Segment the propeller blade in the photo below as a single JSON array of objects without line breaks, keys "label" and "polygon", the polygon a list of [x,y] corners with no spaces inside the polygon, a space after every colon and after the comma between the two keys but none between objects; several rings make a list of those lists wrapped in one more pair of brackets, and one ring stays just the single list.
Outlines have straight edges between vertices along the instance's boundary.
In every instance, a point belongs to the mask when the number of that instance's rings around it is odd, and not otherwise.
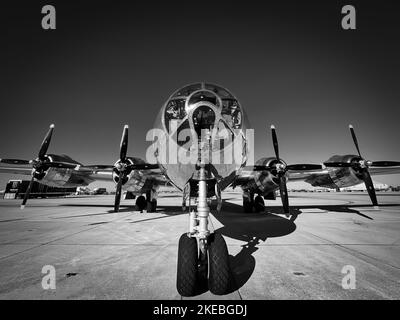
[{"label": "propeller blade", "polygon": [[32,175],[32,177],[27,189],[25,193],[23,201],[21,205],[21,209],[24,209],[30,194],[34,181],[34,175]]},{"label": "propeller blade", "polygon": [[272,136],[273,144],[274,149],[277,160],[280,161],[279,152],[279,148],[277,136],[275,126],[273,125],[271,125]]},{"label": "propeller blade", "polygon": [[124,177],[124,175],[125,174],[121,173],[118,183],[116,187],[115,201],[114,204],[114,212],[119,212],[120,203],[122,190],[122,186]]},{"label": "propeller blade", "polygon": [[294,164],[290,165],[287,165],[286,169],[289,170],[301,171],[306,170],[304,171],[311,170],[318,170],[324,168],[320,165],[316,164]]},{"label": "propeller blade", "polygon": [[287,188],[286,184],[286,180],[284,176],[280,176],[279,181],[279,185],[280,195],[282,203],[284,210],[285,215],[288,217],[290,216],[289,202]]},{"label": "propeller blade", "polygon": [[396,161],[373,161],[371,165],[371,166],[378,167],[385,167],[400,166],[400,162]]},{"label": "propeller blade", "polygon": [[127,125],[125,125],[123,130],[122,139],[121,137],[120,152],[120,160],[123,161],[126,159],[128,144],[128,130],[129,126]]},{"label": "propeller blade", "polygon": [[326,162],[323,164],[327,167],[353,167],[353,164],[352,163],[342,162]]},{"label": "propeller blade", "polygon": [[354,129],[352,125],[349,125],[349,127],[353,140],[354,143],[356,147],[359,157],[362,158],[359,148],[358,141],[357,142],[357,137],[356,137]]},{"label": "propeller blade", "polygon": [[26,165],[30,164],[30,162],[29,160],[15,159],[0,159],[0,163],[10,164],[19,165]]},{"label": "propeller blade", "polygon": [[372,202],[373,206],[377,207],[378,205],[376,194],[372,179],[367,169],[364,169],[362,173],[363,179],[369,195]]},{"label": "propeller blade", "polygon": [[50,144],[51,139],[54,128],[54,124],[52,124],[51,123],[50,128],[45,137],[41,145],[38,156],[39,159],[42,160],[44,159],[47,152],[48,148]]}]

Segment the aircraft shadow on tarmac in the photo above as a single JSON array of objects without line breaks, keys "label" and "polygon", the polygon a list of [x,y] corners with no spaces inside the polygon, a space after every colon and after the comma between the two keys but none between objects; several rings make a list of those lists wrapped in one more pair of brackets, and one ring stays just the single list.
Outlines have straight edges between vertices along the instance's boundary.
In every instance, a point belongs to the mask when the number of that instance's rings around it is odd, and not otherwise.
[{"label": "aircraft shadow on tarmac", "polygon": [[261,213],[243,213],[243,207],[236,204],[225,202],[221,213],[213,215],[224,226],[216,231],[227,237],[246,242],[239,253],[234,256],[230,255],[230,261],[232,281],[232,286],[228,293],[235,291],[242,287],[250,278],[255,268],[256,260],[252,254],[257,251],[260,241],[265,241],[269,238],[286,236],[296,230],[296,226],[294,222],[283,217],[276,215],[276,213],[283,213],[283,209],[276,207],[266,207],[265,211]]},{"label": "aircraft shadow on tarmac", "polygon": [[[280,216],[284,214],[282,207],[276,206],[270,206],[266,207],[264,212],[256,213],[244,213],[241,205],[228,202],[224,202],[223,209],[221,213],[213,215],[224,226],[216,231],[227,237],[238,240],[248,242],[242,248],[240,252],[234,256],[230,255],[230,261],[232,281],[232,286],[229,293],[240,289],[250,278],[255,269],[256,261],[252,254],[258,250],[258,246],[262,240],[264,243],[269,238],[286,236],[296,230],[296,225],[294,222],[304,209],[319,209],[326,212],[343,212],[355,214],[373,220],[372,218],[351,207],[363,207],[368,208],[372,205],[316,205],[292,206],[290,220]],[[399,206],[398,204],[385,204],[380,207],[390,207]]]},{"label": "aircraft shadow on tarmac", "polygon": [[[61,204],[58,206],[65,207],[78,207],[83,208],[87,207],[88,208],[106,208],[104,209],[110,208],[110,209],[102,213],[90,214],[91,215],[112,214],[114,213],[114,205],[98,204]],[[129,206],[122,206],[122,204],[118,212],[129,212],[136,211],[137,209],[135,205]]]}]

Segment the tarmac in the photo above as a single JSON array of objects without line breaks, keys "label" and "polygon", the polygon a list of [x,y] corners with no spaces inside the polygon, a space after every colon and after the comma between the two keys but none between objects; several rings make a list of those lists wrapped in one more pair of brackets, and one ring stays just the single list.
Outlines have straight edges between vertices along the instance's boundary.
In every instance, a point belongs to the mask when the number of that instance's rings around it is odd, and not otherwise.
[{"label": "tarmac", "polygon": [[[233,277],[231,292],[223,296],[215,296],[207,291],[189,299],[400,299],[400,193],[379,193],[380,210],[373,210],[367,193],[290,193],[291,211],[295,214],[290,221],[283,215],[280,199],[266,201],[266,211],[262,213],[242,213],[240,192],[225,192],[223,212],[210,216],[211,227],[223,234],[228,246]],[[181,211],[179,193],[163,193],[158,200],[159,207],[156,213],[137,212],[133,200],[122,200],[120,213],[113,213],[113,196],[91,196],[55,199],[31,199],[24,210],[19,209],[20,200],[0,200],[0,299],[183,299],[176,290],[176,271],[178,238],[188,229],[188,216]],[[42,267],[52,265],[56,272],[56,289],[42,289],[43,276]],[[350,288],[342,285],[349,270],[353,270],[354,287]]]}]

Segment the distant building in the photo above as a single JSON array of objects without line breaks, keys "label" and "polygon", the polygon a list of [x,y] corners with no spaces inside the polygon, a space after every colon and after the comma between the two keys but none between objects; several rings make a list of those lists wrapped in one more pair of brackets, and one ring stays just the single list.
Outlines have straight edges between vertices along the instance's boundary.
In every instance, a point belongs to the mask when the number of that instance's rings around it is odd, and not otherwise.
[{"label": "distant building", "polygon": [[[364,183],[362,183],[354,186],[343,188],[341,188],[341,191],[353,192],[357,191],[361,192],[365,192],[367,191],[366,187]],[[373,182],[375,190],[378,191],[389,191],[390,189],[389,185],[377,182]]]},{"label": "distant building", "polygon": [[90,195],[92,192],[89,187],[83,186],[81,186],[76,188],[76,195]]}]

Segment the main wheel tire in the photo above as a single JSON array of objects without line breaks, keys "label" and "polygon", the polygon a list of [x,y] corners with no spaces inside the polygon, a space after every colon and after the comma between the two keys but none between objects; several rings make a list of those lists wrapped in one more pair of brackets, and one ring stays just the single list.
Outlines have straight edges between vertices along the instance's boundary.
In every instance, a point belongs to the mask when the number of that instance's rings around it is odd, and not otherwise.
[{"label": "main wheel tire", "polygon": [[243,197],[243,211],[246,213],[252,213],[253,211],[253,203],[252,199],[246,198],[248,197]]},{"label": "main wheel tire", "polygon": [[188,296],[193,296],[196,294],[198,287],[198,249],[197,242],[196,238],[190,238],[187,234],[183,234],[180,238],[179,242],[178,251],[177,276],[177,290],[180,295],[190,297]]},{"label": "main wheel tire", "polygon": [[254,206],[255,212],[263,212],[265,209],[265,204],[264,200],[262,196],[258,195],[254,200]]},{"label": "main wheel tire", "polygon": [[157,206],[157,200],[153,199],[152,201],[146,201],[147,203],[147,212],[151,213],[152,212],[156,212]]},{"label": "main wheel tire", "polygon": [[209,289],[213,294],[218,295],[222,295],[226,294],[229,290],[230,286],[230,275],[229,256],[225,240],[224,239],[221,234],[218,233],[210,235],[210,241],[208,249],[209,257],[209,276],[208,283]]},{"label": "main wheel tire", "polygon": [[136,200],[136,206],[137,206],[139,211],[143,211],[146,208],[147,202],[144,196],[139,196]]}]

